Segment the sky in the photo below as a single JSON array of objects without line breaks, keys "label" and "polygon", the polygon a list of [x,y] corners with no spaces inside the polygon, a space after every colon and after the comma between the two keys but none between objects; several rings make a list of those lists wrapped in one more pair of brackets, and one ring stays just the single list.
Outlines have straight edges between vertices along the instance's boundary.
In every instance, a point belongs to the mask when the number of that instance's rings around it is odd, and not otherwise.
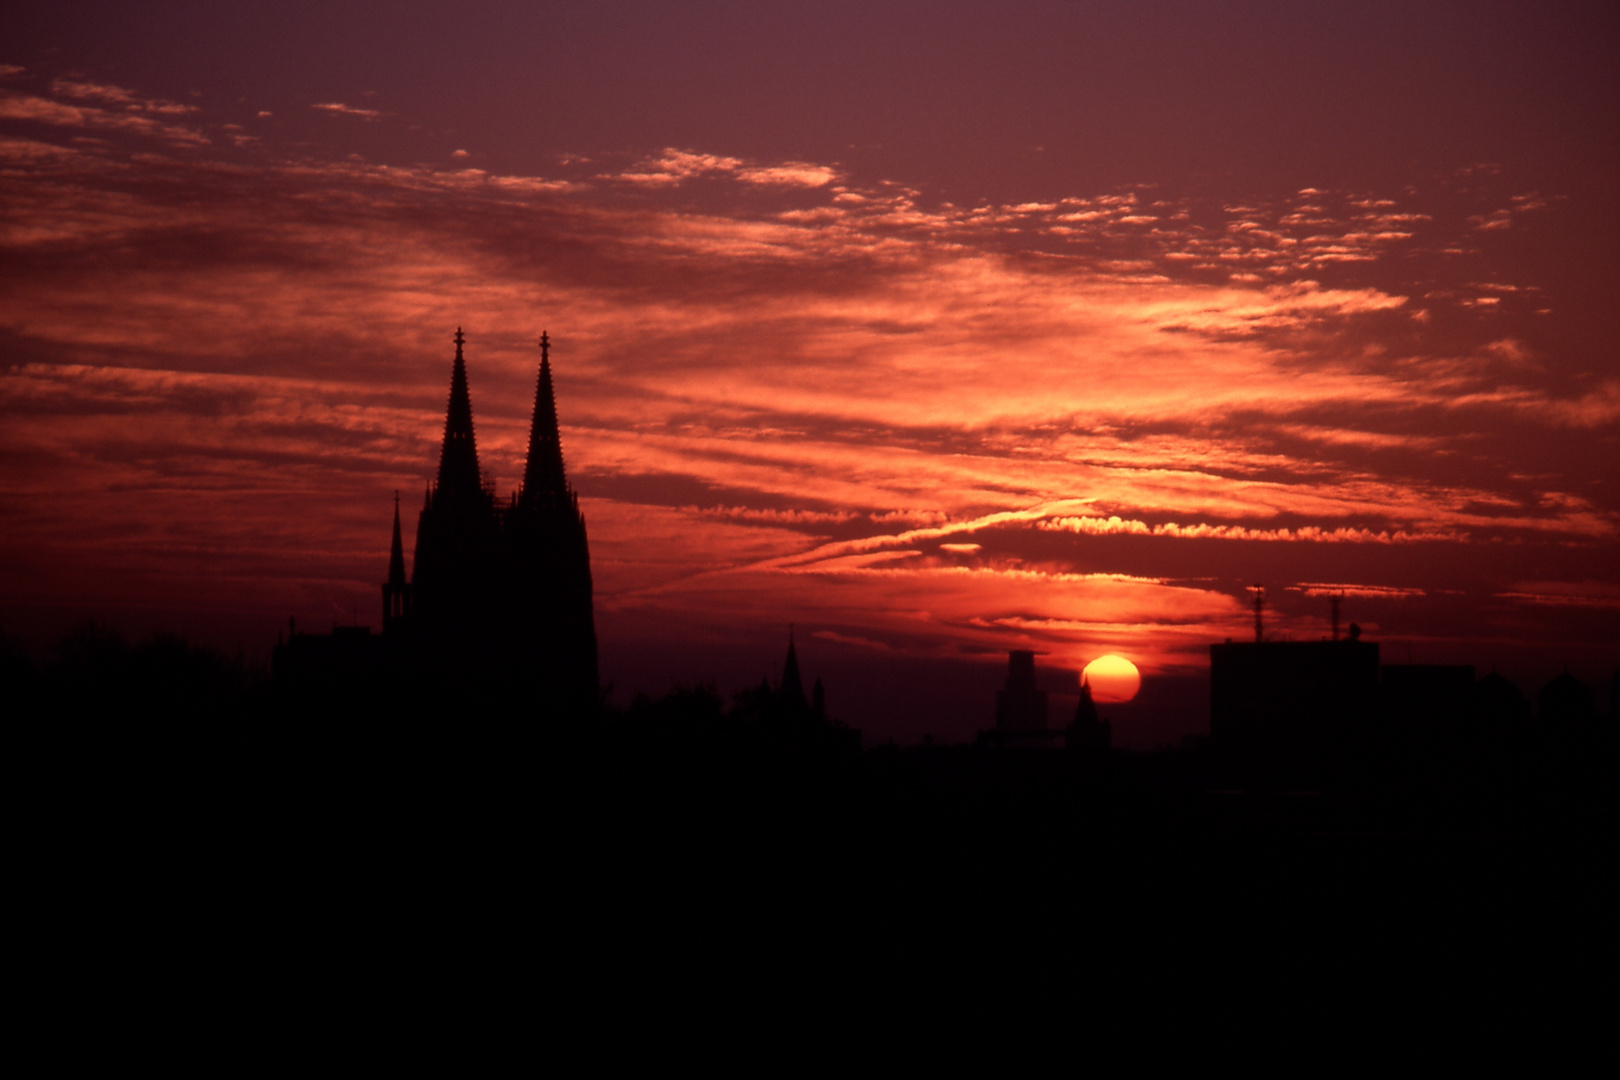
[{"label": "sky", "polygon": [[1268,638],[1326,637],[1331,595],[1391,662],[1470,663],[1535,689],[1565,668],[1595,687],[1620,663],[1620,13],[1610,4],[1038,3],[1034,4],[543,4],[7,5],[0,26],[0,631],[35,644],[89,614],[135,632],[164,628],[263,658],[291,616],[304,628],[379,621],[394,493],[400,491],[408,535],[437,460],[455,331],[462,326],[482,463],[503,494],[520,478],[542,330],[550,335],[566,461],[589,527],[603,673],[618,700],[709,679],[727,693],[778,672],[791,625],[807,679],[824,678],[830,708],[877,740],[961,739],[990,724],[1008,649],[1034,649],[1058,720],[1090,659],[1117,652],[1143,671],[1139,699],[1112,707],[1117,742],[1151,747],[1197,731],[1207,715],[1208,645],[1253,637],[1252,586],[1264,587]]}]

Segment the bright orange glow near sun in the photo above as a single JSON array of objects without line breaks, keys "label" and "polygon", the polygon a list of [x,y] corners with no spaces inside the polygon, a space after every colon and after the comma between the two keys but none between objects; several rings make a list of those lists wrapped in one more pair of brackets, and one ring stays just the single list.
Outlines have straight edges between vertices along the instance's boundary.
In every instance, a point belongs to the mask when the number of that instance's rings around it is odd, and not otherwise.
[{"label": "bright orange glow near sun", "polygon": [[1083,669],[1082,680],[1090,685],[1094,700],[1098,702],[1126,702],[1131,700],[1139,690],[1141,679],[1138,669],[1130,660],[1116,654],[1107,654],[1092,661]]}]

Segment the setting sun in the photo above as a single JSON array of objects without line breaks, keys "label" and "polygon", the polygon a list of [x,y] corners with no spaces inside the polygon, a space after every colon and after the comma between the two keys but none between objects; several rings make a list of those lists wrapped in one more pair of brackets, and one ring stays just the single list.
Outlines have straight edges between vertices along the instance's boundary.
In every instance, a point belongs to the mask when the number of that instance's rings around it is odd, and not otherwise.
[{"label": "setting sun", "polygon": [[1138,669],[1130,660],[1116,654],[1108,654],[1091,661],[1083,670],[1082,681],[1091,687],[1094,700],[1098,702],[1126,702],[1132,700],[1139,690],[1141,679]]}]

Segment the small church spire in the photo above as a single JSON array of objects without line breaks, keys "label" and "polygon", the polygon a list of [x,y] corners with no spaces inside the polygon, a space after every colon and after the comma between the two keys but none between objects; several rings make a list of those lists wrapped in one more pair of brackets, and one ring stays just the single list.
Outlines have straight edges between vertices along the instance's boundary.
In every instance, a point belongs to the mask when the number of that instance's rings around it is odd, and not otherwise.
[{"label": "small church spire", "polygon": [[464,336],[459,326],[454,337],[456,348],[437,486],[440,496],[449,495],[452,499],[479,492],[481,488],[481,475],[478,461],[463,348]]},{"label": "small church spire", "polygon": [[1093,725],[1097,723],[1099,718],[1088,677],[1082,672],[1080,683],[1080,693],[1075,716],[1076,723]]},{"label": "small church spire", "polygon": [[794,629],[790,624],[790,640],[779,690],[779,697],[786,709],[794,715],[802,715],[806,707],[806,700],[794,642]]},{"label": "small church spire", "polygon": [[383,631],[389,632],[404,618],[409,615],[411,588],[407,581],[404,561],[400,512],[400,495],[396,489],[390,560],[388,578],[382,588],[384,607]]},{"label": "small church spire", "polygon": [[406,582],[400,513],[400,495],[396,489],[388,585],[393,586],[404,586]]},{"label": "small church spire", "polygon": [[566,479],[549,357],[549,335],[544,330],[538,344],[542,355],[535,399],[523,489],[522,501],[532,505],[568,504],[570,497]]},{"label": "small church spire", "polygon": [[1069,750],[1091,753],[1107,752],[1111,746],[1111,725],[1101,717],[1095,703],[1088,677],[1083,672],[1080,681],[1079,698],[1073,720],[1065,731],[1065,743]]}]

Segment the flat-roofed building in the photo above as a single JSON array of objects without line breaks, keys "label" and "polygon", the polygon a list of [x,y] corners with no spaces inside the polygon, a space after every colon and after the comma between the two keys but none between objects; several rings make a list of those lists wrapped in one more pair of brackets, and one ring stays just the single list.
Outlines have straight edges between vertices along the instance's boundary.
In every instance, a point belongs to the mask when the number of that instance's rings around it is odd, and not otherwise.
[{"label": "flat-roofed building", "polygon": [[1332,641],[1260,641],[1211,645],[1211,735],[1218,752],[1253,764],[1312,770],[1350,761],[1364,750],[1374,730],[1379,691],[1379,649],[1376,643],[1353,640]]}]

